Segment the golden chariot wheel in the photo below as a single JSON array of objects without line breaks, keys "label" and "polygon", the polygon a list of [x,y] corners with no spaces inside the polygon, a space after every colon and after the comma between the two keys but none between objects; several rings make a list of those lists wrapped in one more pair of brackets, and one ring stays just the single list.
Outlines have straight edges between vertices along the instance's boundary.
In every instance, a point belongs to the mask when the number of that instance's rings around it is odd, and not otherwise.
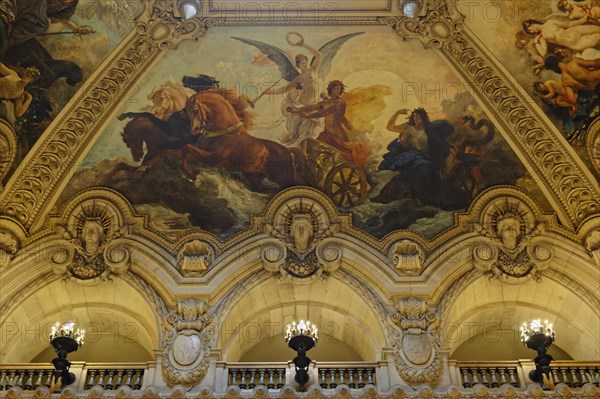
[{"label": "golden chariot wheel", "polygon": [[362,168],[351,162],[343,162],[336,165],[330,170],[325,179],[323,186],[323,190],[337,206],[344,208],[348,208],[359,205],[366,200],[368,192],[368,185],[365,173]]}]

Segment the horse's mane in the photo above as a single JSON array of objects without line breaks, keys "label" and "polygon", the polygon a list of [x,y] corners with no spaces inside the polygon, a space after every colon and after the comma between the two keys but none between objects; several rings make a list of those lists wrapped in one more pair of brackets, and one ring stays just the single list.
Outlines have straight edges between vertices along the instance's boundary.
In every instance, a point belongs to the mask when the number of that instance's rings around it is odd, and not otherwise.
[{"label": "horse's mane", "polygon": [[237,115],[244,124],[245,129],[251,129],[254,123],[256,117],[256,113],[250,111],[250,104],[246,96],[242,95],[237,95],[236,90],[232,89],[219,89],[215,91],[225,98],[233,107]]}]

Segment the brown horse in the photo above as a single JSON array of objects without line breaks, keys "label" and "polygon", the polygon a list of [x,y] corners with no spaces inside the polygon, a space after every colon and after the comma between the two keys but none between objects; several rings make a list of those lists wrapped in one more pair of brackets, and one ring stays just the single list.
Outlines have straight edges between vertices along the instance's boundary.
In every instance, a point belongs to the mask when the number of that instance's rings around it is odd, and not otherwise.
[{"label": "brown horse", "polygon": [[195,174],[189,165],[189,161],[198,161],[233,172],[239,172],[247,181],[251,189],[257,191],[265,191],[266,187],[264,179],[266,178],[275,183],[281,188],[301,183],[298,172],[302,159],[289,149],[273,141],[259,138],[250,135],[242,123],[230,101],[214,90],[210,90],[198,93],[187,100],[186,110],[191,123],[191,130],[193,135],[197,136],[196,144],[188,144],[183,148],[182,165],[183,170],[189,178],[195,179]]},{"label": "brown horse", "polygon": [[[131,152],[133,160],[136,162],[142,161],[142,166],[147,165],[159,155],[170,150],[178,150],[182,149],[184,145],[195,142],[195,138],[189,131],[189,121],[186,114],[176,113],[166,121],[161,120],[152,114],[147,112],[127,112],[116,117],[120,120],[127,118],[134,118],[126,124],[122,133],[122,137],[124,142]],[[144,154],[144,142],[146,147],[146,151]]]}]

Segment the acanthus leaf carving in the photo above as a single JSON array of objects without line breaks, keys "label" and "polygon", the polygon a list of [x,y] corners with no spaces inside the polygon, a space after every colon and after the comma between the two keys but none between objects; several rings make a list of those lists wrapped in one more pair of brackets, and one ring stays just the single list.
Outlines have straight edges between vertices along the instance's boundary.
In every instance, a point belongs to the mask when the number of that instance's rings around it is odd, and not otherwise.
[{"label": "acanthus leaf carving", "polygon": [[214,325],[215,318],[213,313],[207,311],[207,304],[201,300],[190,299],[177,302],[177,309],[166,316],[162,324],[164,336],[163,347],[165,355],[162,365],[162,371],[169,385],[181,384],[187,386],[197,385],[202,379],[208,370],[209,362],[210,342],[215,332]]},{"label": "acanthus leaf carving", "polygon": [[425,301],[410,297],[410,298],[398,301],[396,305],[397,313],[390,314],[391,325],[394,330],[393,337],[393,342],[396,353],[394,359],[397,371],[406,383],[435,383],[441,375],[441,362],[439,336],[439,321],[435,313],[431,312]]}]

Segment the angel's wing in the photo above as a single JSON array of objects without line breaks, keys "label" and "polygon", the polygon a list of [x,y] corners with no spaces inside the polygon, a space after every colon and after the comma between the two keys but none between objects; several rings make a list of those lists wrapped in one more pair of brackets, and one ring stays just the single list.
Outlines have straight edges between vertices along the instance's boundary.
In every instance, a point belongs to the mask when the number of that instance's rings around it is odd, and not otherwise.
[{"label": "angel's wing", "polygon": [[286,53],[277,47],[258,41],[244,38],[232,37],[232,38],[253,46],[259,49],[263,53],[272,61],[277,64],[278,67],[283,79],[289,82],[295,79],[299,74],[298,70],[294,66],[292,62]]},{"label": "angel's wing", "polygon": [[[335,56],[344,43],[353,37],[363,34],[365,32],[355,32],[339,37],[328,42],[319,49],[319,51],[322,55],[322,60],[317,72],[318,76],[325,79],[330,70],[332,61]],[[313,58],[311,65],[314,60]]]}]

